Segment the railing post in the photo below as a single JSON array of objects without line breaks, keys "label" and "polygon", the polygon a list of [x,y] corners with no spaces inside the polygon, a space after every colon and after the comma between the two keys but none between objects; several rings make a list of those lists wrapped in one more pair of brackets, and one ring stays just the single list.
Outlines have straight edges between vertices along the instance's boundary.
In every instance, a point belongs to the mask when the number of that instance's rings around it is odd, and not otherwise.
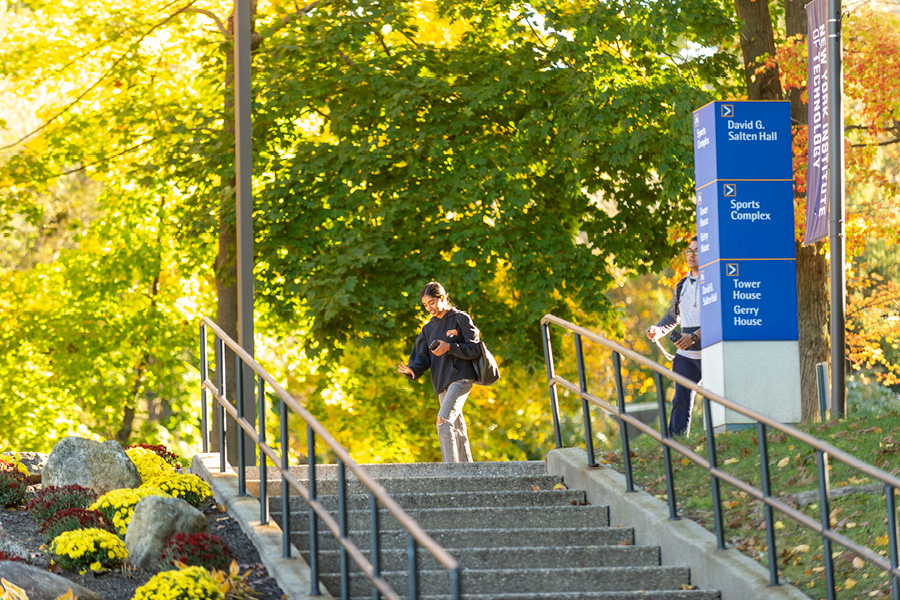
[{"label": "railing post", "polygon": [[[338,459],[337,467],[338,483],[338,511],[340,535],[342,541],[346,541],[349,537],[349,532],[347,502],[347,498],[345,464],[343,460]],[[349,600],[350,596],[350,576],[349,555],[345,546],[341,543],[340,548],[340,571],[341,577],[340,581],[341,597],[342,600]]]},{"label": "railing post", "polygon": [[[764,503],[764,513],[766,524],[766,531],[768,550],[770,578],[770,585],[774,586],[779,584],[773,510],[769,503]],[[770,476],[766,426],[763,422],[758,422],[758,444],[760,452],[761,480],[763,493],[765,498],[771,498],[771,480]]]},{"label": "railing post", "polygon": [[[380,578],[381,574],[380,563],[380,519],[378,501],[374,493],[370,492],[369,496],[370,500],[370,510],[371,520],[370,524],[371,532],[371,553],[370,560],[373,570],[373,574],[376,578]],[[372,596],[373,600],[381,600],[381,594],[377,587],[373,583],[372,592]]]},{"label": "railing post", "polygon": [[407,549],[408,557],[408,568],[409,572],[408,577],[409,589],[408,600],[419,600],[418,564],[417,553],[417,543],[412,533],[407,533],[408,545]]},{"label": "railing post", "polygon": [[[225,353],[223,340],[217,336],[216,339],[216,365],[218,373],[219,384],[218,391],[220,397],[228,399],[225,387],[225,368],[224,359]],[[220,472],[225,472],[226,460],[226,446],[225,411],[224,406],[219,402],[217,402],[217,407],[219,418],[219,428]]]},{"label": "railing post", "polygon": [[208,378],[207,338],[207,328],[205,324],[201,323],[200,328],[200,355],[201,365],[200,369],[201,379],[201,417],[200,421],[201,425],[202,449],[203,453],[209,453],[208,410],[207,391],[204,385]]},{"label": "railing post", "polygon": [[307,425],[308,484],[308,491],[310,500],[309,517],[309,564],[311,575],[311,596],[320,596],[318,568],[319,559],[318,548],[318,518],[312,504],[317,498],[316,468],[315,433],[311,425]]},{"label": "railing post", "polygon": [[[620,431],[622,442],[623,460],[626,482],[626,492],[631,493],[635,492],[633,476],[633,471],[630,454],[630,443],[627,428],[627,423],[620,418]],[[613,352],[613,363],[617,394],[617,401],[620,414],[626,414],[623,383],[621,372],[621,355],[617,352]]]},{"label": "railing post", "polygon": [[562,439],[560,423],[558,397],[555,383],[552,381],[555,375],[554,370],[549,328],[549,324],[543,322],[542,327],[542,333],[548,382],[555,436],[556,448],[562,448]]},{"label": "railing post", "polygon": [[244,419],[244,386],[243,361],[239,355],[235,352],[236,360],[237,408],[237,417],[236,421],[238,441],[238,496],[247,496],[246,487],[246,463],[244,451],[245,451],[245,432],[241,423]]},{"label": "railing post", "polygon": [[589,405],[584,396],[587,392],[586,377],[583,353],[583,347],[581,335],[576,333],[575,337],[580,385],[582,396],[581,400],[582,404],[588,466],[593,467],[599,466],[595,458],[594,448],[592,434]]},{"label": "railing post", "polygon": [[[885,484],[885,491],[887,517],[888,537],[890,546],[889,553],[892,569],[897,569],[900,564],[898,561],[898,544],[895,493],[894,488],[889,484]],[[893,596],[894,600],[900,600],[900,578],[891,573]]]},{"label": "railing post", "polygon": [[[717,541],[717,549],[722,550],[726,548],[725,541],[720,492],[720,482],[718,478],[711,473],[711,486]],[[715,444],[715,434],[712,419],[710,403],[708,398],[704,395],[703,399],[704,413],[704,421],[706,432],[708,452],[708,457],[711,470],[717,468],[717,458]]]},{"label": "railing post", "polygon": [[262,447],[266,444],[266,412],[265,389],[265,382],[262,375],[258,375],[257,384],[258,399],[257,404],[258,409],[259,445],[258,449],[260,484],[259,498],[260,502],[260,522],[262,526],[268,524],[269,512],[267,493],[267,459]]},{"label": "railing post", "polygon": [[672,467],[671,454],[671,449],[665,442],[669,439],[669,435],[667,423],[665,403],[665,397],[662,378],[659,372],[654,372],[654,376],[657,392],[657,397],[660,416],[660,430],[663,438],[662,442],[666,477],[667,490],[670,519],[675,520],[679,519],[677,512],[674,483],[674,475]]},{"label": "railing post", "polygon": [[828,494],[829,485],[828,480],[829,476],[828,472],[827,455],[824,451],[816,449],[820,498],[820,514],[823,531],[823,559],[825,563],[826,589],[829,600],[835,600],[836,596],[834,579],[833,556],[831,540],[824,534],[831,530],[830,521],[830,512]]},{"label": "railing post", "polygon": [[291,532],[290,519],[290,491],[288,481],[284,474],[289,471],[289,442],[288,423],[287,406],[282,398],[280,401],[280,422],[282,482],[282,514],[283,550],[282,554],[283,558],[291,558],[291,545],[290,536]]},{"label": "railing post", "polygon": [[457,566],[449,571],[450,588],[451,600],[461,600],[461,594],[460,568]]}]

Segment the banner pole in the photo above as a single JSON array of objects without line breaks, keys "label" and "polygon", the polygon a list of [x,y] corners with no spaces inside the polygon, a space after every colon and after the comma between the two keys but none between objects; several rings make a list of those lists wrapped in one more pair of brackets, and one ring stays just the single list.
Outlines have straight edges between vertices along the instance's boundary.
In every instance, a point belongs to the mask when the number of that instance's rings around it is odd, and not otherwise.
[{"label": "banner pole", "polygon": [[829,188],[831,200],[830,217],[830,282],[831,383],[831,393],[833,417],[840,418],[845,415],[846,367],[845,336],[846,302],[845,205],[844,200],[844,131],[843,104],[841,0],[828,0],[828,34],[829,56],[828,74],[829,138],[829,161],[830,169]]}]

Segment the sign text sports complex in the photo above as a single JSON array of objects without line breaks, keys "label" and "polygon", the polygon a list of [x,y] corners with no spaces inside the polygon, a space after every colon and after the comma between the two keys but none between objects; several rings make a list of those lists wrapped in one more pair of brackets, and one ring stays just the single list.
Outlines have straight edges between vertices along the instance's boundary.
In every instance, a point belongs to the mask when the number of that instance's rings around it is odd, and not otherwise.
[{"label": "sign text sports complex", "polygon": [[724,340],[798,340],[790,107],[789,102],[720,101],[709,104],[695,111],[693,117],[697,220],[702,310],[701,315],[702,346],[706,347]]}]

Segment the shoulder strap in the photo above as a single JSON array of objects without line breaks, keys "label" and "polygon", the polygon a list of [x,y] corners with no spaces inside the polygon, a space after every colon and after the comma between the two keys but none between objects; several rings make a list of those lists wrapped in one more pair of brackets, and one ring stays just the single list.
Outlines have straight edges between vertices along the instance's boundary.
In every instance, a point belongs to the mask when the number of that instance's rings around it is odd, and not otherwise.
[{"label": "shoulder strap", "polygon": [[680,301],[682,292],[687,276],[685,276],[676,284],[675,293],[675,305],[676,315],[680,314]]}]

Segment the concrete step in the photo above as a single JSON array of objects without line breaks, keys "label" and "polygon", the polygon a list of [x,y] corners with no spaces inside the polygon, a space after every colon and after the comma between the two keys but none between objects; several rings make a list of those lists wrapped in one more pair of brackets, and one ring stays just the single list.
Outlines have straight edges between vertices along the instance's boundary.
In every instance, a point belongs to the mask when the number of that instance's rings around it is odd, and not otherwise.
[{"label": "concrete step", "polygon": [[[659,566],[659,552],[658,548],[624,545],[607,546],[560,546],[556,547],[536,546],[473,548],[456,548],[448,550],[463,568],[482,568],[489,564],[492,568],[507,569],[520,568],[524,569],[578,567],[647,566]],[[380,556],[381,571],[404,571],[408,566],[408,554],[406,548],[382,549]],[[339,550],[319,550],[320,573],[335,574],[340,571]],[[443,567],[424,549],[418,549],[418,563],[421,569],[439,570]],[[368,560],[370,554],[369,548],[363,548],[363,553]],[[308,559],[308,553],[303,556]]]},{"label": "concrete step", "polygon": [[[409,493],[392,495],[392,498],[406,510],[438,508],[509,506],[523,507],[530,506],[577,506],[586,504],[586,498],[583,491],[571,490],[523,490],[519,491],[494,491],[486,492],[478,491],[431,493]],[[347,494],[347,505],[349,510],[368,511],[370,506],[370,496],[361,494]],[[330,514],[337,515],[338,497],[334,495],[321,495],[317,498]],[[297,512],[308,510],[308,503],[301,497],[293,495],[290,499],[291,512]],[[270,498],[270,512],[281,512],[281,496]]]},{"label": "concrete step", "polygon": [[[543,476],[547,474],[544,461],[508,461],[502,462],[446,463],[377,463],[360,465],[369,475],[378,480],[387,478],[406,477],[473,477],[481,479],[487,479],[495,477],[514,477]],[[337,464],[317,464],[316,469],[317,480],[337,479]],[[289,468],[292,474],[299,479],[308,479],[308,465],[296,465]],[[259,480],[259,467],[246,467],[247,479]],[[270,481],[282,479],[272,466],[268,466],[267,477]],[[355,477],[347,467],[346,473],[349,480]]]},{"label": "concrete step", "polygon": [[[720,592],[695,589],[683,590],[651,590],[600,592],[554,592],[546,593],[538,592],[534,593],[492,594],[465,594],[465,600],[720,600]],[[450,594],[445,595],[421,595],[420,600],[451,600]],[[400,593],[405,596],[405,591]]]},{"label": "concrete step", "polygon": [[[540,547],[548,550],[560,546],[625,545],[634,543],[634,531],[630,528],[619,527],[579,528],[570,528],[447,529],[427,531],[429,535],[440,545],[453,555],[457,551],[469,548]],[[405,530],[383,531],[380,537],[380,543],[383,550],[396,549],[404,550],[408,543],[408,535]],[[291,541],[302,552],[308,551],[309,547],[308,529],[298,529],[292,525]],[[340,545],[330,532],[324,532],[320,526],[318,541],[319,550],[335,550]],[[351,531],[350,538],[361,550],[371,548],[371,540],[368,529],[355,532]]]},{"label": "concrete step", "polygon": [[[542,593],[547,594],[559,590],[574,592],[602,592],[648,590],[677,590],[690,585],[690,574],[688,568],[653,566],[649,567],[627,567],[552,568],[534,569],[462,569],[463,592],[472,590],[482,594]],[[443,570],[420,570],[419,575],[419,589],[422,594],[440,595],[449,593],[449,581],[447,572]],[[400,594],[408,589],[407,572],[383,572],[383,578]],[[350,590],[352,596],[361,596],[371,592],[371,583],[363,574],[351,577]],[[321,581],[331,590],[340,590],[340,582],[336,575],[321,576]]]},{"label": "concrete step", "polygon": [[[406,477],[402,476],[377,478],[380,485],[391,495],[400,495],[414,493],[431,493],[488,491],[543,490],[552,490],[563,481],[560,476],[540,475],[510,476],[499,475],[488,477],[454,476]],[[318,478],[316,487],[318,496],[335,495],[339,492],[336,478],[323,479]],[[347,492],[351,494],[368,494],[369,490],[354,478],[348,477],[347,484]],[[271,497],[281,496],[281,478],[273,479],[269,473],[269,482],[267,486],[267,494]],[[258,497],[260,486],[258,476],[247,480],[247,492]],[[308,479],[304,477],[299,480],[304,486],[308,486]],[[300,495],[294,489],[290,488],[291,495]]]},{"label": "concrete step", "polygon": [[[586,506],[516,507],[495,507],[415,509],[405,512],[426,531],[434,529],[499,529],[519,527],[530,528],[577,527],[592,528],[609,526],[609,516],[608,507],[602,506],[584,505]],[[370,526],[370,512],[366,511],[348,511],[348,528],[350,532],[368,530]],[[381,527],[383,531],[401,529],[400,523],[387,511],[381,511]],[[292,512],[291,519],[292,528],[303,529],[308,528],[308,511]],[[282,513],[274,508],[269,511],[273,517]]]}]

